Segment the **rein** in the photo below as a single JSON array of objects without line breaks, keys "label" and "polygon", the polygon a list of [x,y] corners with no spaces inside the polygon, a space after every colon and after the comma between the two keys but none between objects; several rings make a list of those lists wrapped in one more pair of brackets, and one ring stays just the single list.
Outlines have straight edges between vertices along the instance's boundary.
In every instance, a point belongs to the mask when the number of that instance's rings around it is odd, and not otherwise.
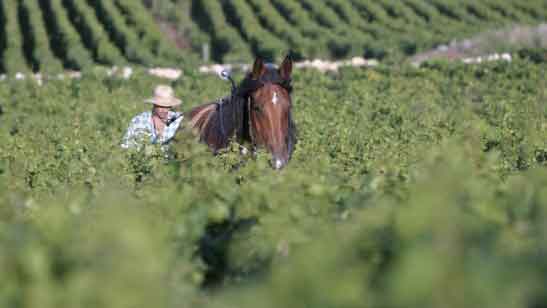
[{"label": "rein", "polygon": [[220,128],[221,132],[223,138],[226,138],[226,134],[225,130],[224,121],[223,110],[224,98],[222,98],[217,102],[215,103],[217,106],[219,114],[220,119],[219,120],[220,124]]},{"label": "rein", "polygon": [[[255,144],[255,138],[252,127],[251,117],[249,115],[248,117],[248,123],[249,135],[251,143],[253,146],[253,147],[257,146]],[[251,99],[249,95],[246,100],[247,105],[247,109],[250,114],[251,106]]]}]

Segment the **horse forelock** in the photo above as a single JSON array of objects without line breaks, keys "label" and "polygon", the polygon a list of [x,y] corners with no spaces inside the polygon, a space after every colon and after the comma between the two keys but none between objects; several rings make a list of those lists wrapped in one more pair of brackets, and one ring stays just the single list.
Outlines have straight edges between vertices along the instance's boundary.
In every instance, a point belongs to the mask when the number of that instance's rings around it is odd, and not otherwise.
[{"label": "horse forelock", "polygon": [[237,92],[239,96],[245,97],[265,85],[269,83],[276,84],[284,88],[290,94],[292,91],[292,79],[286,79],[281,76],[276,68],[272,66],[268,66],[265,72],[257,79],[253,79],[251,73],[248,73],[243,80],[239,84]]}]

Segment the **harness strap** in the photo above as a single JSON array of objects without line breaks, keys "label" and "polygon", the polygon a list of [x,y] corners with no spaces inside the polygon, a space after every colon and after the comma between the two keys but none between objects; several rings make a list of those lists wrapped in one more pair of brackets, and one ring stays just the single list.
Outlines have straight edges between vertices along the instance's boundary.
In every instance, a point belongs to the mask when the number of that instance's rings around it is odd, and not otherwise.
[{"label": "harness strap", "polygon": [[224,121],[223,108],[224,100],[222,97],[216,104],[218,109],[220,126],[221,132],[223,138],[226,138],[226,134],[224,125]]},{"label": "harness strap", "polygon": [[253,146],[254,147],[256,146],[255,141],[255,137],[253,133],[253,129],[252,125],[251,114],[250,109],[251,111],[251,97],[247,97],[247,105],[248,123],[249,135],[251,143]]}]

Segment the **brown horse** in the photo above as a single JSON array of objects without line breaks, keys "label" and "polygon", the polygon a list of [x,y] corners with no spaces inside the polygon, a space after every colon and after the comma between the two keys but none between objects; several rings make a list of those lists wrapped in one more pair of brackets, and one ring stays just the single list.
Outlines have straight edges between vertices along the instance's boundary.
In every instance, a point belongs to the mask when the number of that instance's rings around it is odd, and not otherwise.
[{"label": "brown horse", "polygon": [[202,105],[193,109],[186,115],[189,120],[190,126],[199,137],[201,141],[207,144],[214,153],[229,146],[230,140],[234,140],[240,144],[247,142],[251,144],[254,151],[258,146],[267,149],[272,156],[272,168],[281,169],[289,162],[296,143],[296,128],[291,115],[292,104],[290,95],[292,90],[291,83],[292,61],[288,55],[277,69],[270,65],[266,65],[261,58],[256,58],[251,72],[247,74],[240,84],[232,89],[232,95],[215,102]]}]

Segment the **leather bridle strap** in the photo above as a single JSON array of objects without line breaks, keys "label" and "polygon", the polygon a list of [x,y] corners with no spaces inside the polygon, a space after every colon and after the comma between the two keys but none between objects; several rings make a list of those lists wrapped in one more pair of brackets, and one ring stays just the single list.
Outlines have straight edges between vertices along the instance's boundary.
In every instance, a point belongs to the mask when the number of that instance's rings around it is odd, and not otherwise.
[{"label": "leather bridle strap", "polygon": [[252,100],[250,96],[248,96],[247,99],[247,107],[248,119],[249,135],[251,143],[254,146],[252,147],[256,147],[255,141],[255,137],[253,133],[253,130],[251,116],[251,104],[252,104],[251,100]]},{"label": "leather bridle strap", "polygon": [[221,133],[223,138],[226,138],[226,134],[224,125],[224,121],[223,108],[224,100],[222,97],[218,102],[214,103],[217,105],[219,117],[220,127]]}]

